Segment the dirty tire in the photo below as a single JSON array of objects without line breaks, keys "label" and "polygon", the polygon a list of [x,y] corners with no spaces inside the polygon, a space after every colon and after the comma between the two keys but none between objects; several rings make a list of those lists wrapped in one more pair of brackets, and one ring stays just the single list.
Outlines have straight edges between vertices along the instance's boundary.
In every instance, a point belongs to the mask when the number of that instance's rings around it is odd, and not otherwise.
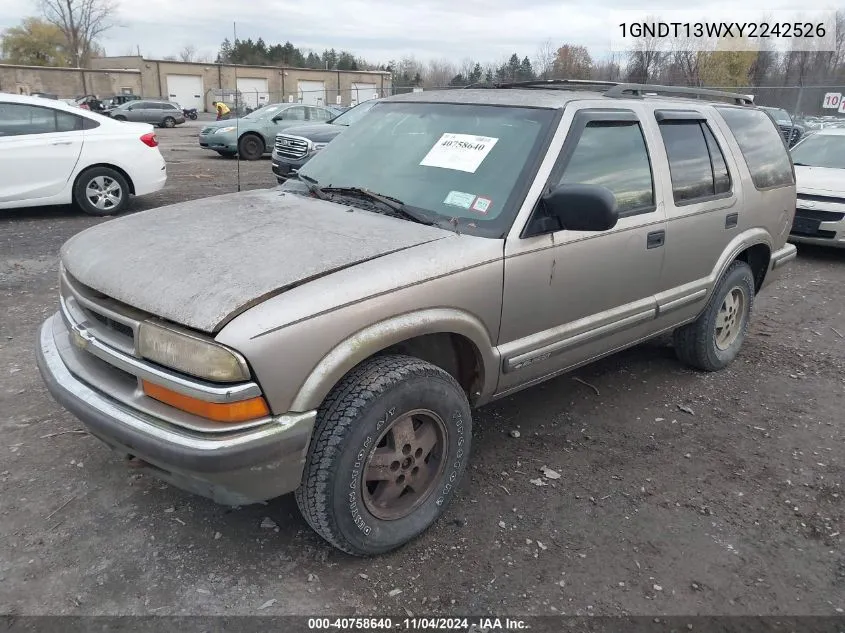
[{"label": "dirty tire", "polygon": [[175,127],[176,123],[174,118],[168,116],[163,119],[162,123],[162,127],[167,128],[171,128]]},{"label": "dirty tire", "polygon": [[130,191],[129,186],[124,176],[115,170],[107,167],[93,167],[84,171],[78,176],[73,189],[73,201],[78,208],[89,215],[100,216],[116,215],[124,210],[129,202]]},{"label": "dirty tire", "polygon": [[[755,295],[754,277],[751,268],[744,261],[734,261],[720,280],[705,309],[696,321],[675,330],[674,335],[674,346],[677,357],[683,362],[695,368],[705,371],[717,371],[723,369],[735,359],[746,337]],[[719,339],[722,331],[719,327],[722,315],[731,314],[730,308],[726,309],[726,305],[735,305],[741,301],[741,306],[737,308],[729,322],[733,324],[732,340]]]},{"label": "dirty tire", "polygon": [[239,140],[238,149],[241,158],[245,160],[252,161],[260,159],[263,155],[265,149],[263,140],[259,137],[253,134],[246,134]]},{"label": "dirty tire", "polygon": [[[442,513],[453,495],[468,461],[471,439],[471,411],[464,391],[451,375],[430,363],[409,356],[387,355],[368,360],[350,372],[329,394],[319,409],[303,476],[303,484],[296,492],[297,503],[308,524],[325,540],[342,551],[357,556],[372,556],[396,549],[424,532]],[[366,469],[381,437],[407,418],[407,412],[425,410],[434,414],[443,424],[442,440],[431,453],[439,452],[442,467],[414,508],[405,515],[387,520],[374,516],[365,500],[373,497],[364,482]]]}]

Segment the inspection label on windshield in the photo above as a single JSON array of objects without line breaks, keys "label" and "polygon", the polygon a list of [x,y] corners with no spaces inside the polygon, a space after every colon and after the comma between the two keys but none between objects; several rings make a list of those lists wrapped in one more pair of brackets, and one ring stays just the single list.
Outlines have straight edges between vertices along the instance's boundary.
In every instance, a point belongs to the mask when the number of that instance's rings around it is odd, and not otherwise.
[{"label": "inspection label on windshield", "polygon": [[473,173],[477,170],[498,140],[498,138],[462,134],[444,133],[420,163],[421,166],[437,167]]}]

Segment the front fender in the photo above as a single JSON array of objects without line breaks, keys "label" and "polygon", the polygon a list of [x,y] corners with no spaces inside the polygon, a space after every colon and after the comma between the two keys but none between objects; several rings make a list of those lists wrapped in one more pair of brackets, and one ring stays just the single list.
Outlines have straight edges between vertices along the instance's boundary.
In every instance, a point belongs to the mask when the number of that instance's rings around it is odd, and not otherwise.
[{"label": "front fender", "polygon": [[291,407],[291,411],[308,411],[317,408],[336,384],[354,367],[375,354],[391,346],[422,335],[444,333],[460,335],[471,341],[475,348],[477,359],[482,368],[483,384],[482,390],[476,395],[475,400],[482,401],[495,392],[498,375],[498,355],[483,324],[475,317],[461,310],[437,308],[417,311],[395,316],[364,328],[335,346],[318,364],[311,372],[297,393]]}]

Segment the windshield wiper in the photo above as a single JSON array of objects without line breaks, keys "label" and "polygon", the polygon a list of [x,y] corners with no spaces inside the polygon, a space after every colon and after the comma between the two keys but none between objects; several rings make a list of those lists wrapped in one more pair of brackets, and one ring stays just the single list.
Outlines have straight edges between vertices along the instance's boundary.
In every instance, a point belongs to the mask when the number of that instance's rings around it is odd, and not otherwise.
[{"label": "windshield wiper", "polygon": [[393,216],[400,217],[418,223],[428,225],[434,225],[433,221],[423,216],[408,209],[403,202],[395,198],[374,192],[364,188],[356,187],[321,187],[320,191],[324,193],[337,193],[343,195],[347,195],[356,196],[378,202],[390,209]]},{"label": "windshield wiper", "polygon": [[304,183],[308,189],[310,193],[319,198],[325,200],[326,198],[321,189],[317,180],[310,177],[297,172],[296,175],[297,179]]}]

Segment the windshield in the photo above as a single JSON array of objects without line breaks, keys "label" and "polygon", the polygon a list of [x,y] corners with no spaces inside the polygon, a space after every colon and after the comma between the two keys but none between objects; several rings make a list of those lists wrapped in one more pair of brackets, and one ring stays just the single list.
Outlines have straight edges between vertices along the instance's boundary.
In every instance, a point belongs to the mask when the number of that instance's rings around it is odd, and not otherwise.
[{"label": "windshield", "polygon": [[808,137],[802,142],[796,145],[791,151],[793,162],[799,165],[840,169],[845,169],[845,135],[823,134],[818,133]]},{"label": "windshield", "polygon": [[332,124],[347,126],[354,124],[364,116],[378,101],[370,100],[352,108],[341,114],[331,121]]},{"label": "windshield", "polygon": [[784,109],[770,108],[762,108],[765,110],[774,118],[777,123],[791,125],[791,120],[788,113]]},{"label": "windshield", "polygon": [[528,180],[542,154],[541,147],[555,114],[555,110],[465,104],[385,102],[336,139],[301,168],[299,174],[323,187],[358,187],[399,200],[422,215],[440,223],[455,222],[458,231],[489,237],[502,237],[510,227]]}]

